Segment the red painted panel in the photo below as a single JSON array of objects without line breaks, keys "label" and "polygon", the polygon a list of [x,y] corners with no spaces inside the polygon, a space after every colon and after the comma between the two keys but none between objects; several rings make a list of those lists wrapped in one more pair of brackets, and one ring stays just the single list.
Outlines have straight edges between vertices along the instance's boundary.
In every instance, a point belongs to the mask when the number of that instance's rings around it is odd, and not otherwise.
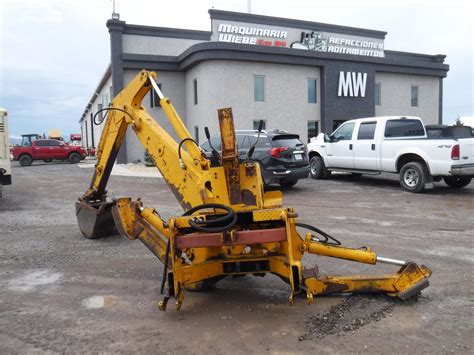
[{"label": "red painted panel", "polygon": [[238,231],[234,233],[234,240],[231,240],[231,234],[229,233],[217,233],[194,233],[186,235],[176,236],[175,239],[175,246],[180,249],[206,247],[213,247],[239,245],[248,245],[266,243],[283,242],[287,240],[285,227],[283,227],[279,228],[255,230]]}]

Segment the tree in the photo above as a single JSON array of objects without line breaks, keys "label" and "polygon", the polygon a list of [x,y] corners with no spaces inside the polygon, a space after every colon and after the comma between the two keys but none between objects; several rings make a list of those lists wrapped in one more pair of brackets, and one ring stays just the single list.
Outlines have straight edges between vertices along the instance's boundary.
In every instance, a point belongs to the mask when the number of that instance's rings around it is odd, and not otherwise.
[{"label": "tree", "polygon": [[461,121],[459,115],[458,117],[455,121],[453,125],[454,126],[464,126],[463,122]]},{"label": "tree", "polygon": [[155,166],[154,162],[151,157],[148,151],[149,150],[145,150],[145,155],[144,159],[145,165],[149,167],[154,166]]}]

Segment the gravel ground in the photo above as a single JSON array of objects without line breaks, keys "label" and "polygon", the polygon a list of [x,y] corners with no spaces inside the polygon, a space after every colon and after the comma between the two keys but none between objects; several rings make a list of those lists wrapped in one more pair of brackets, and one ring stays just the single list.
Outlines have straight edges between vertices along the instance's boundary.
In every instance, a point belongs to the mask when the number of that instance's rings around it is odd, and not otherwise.
[{"label": "gravel ground", "polygon": [[[288,287],[276,277],[224,279],[211,292],[187,293],[182,311],[175,311],[171,302],[167,312],[160,312],[157,307],[162,265],[140,242],[118,237],[90,240],[82,238],[75,222],[74,201],[88,186],[93,171],[65,163],[38,164],[24,168],[13,163],[13,185],[4,188],[4,196],[0,204],[0,354],[19,353],[280,353],[385,353],[471,354],[473,350],[473,269],[474,183],[461,190],[454,190],[436,182],[436,188],[424,194],[410,194],[401,190],[396,179],[390,176],[353,178],[341,175],[325,181],[302,180],[294,188],[285,191],[284,203],[297,209],[302,222],[312,223],[341,240],[346,245],[356,247],[369,244],[380,256],[411,260],[425,264],[433,270],[431,284],[416,301],[402,302],[383,296],[336,296],[316,298],[310,307],[303,297],[297,298],[294,307],[287,305]],[[154,206],[166,217],[181,213],[180,207],[162,179],[112,176],[108,195],[142,197],[146,205]],[[396,271],[388,265],[369,266],[309,255],[303,262],[310,267],[317,263],[321,271],[328,274],[381,273]]]}]

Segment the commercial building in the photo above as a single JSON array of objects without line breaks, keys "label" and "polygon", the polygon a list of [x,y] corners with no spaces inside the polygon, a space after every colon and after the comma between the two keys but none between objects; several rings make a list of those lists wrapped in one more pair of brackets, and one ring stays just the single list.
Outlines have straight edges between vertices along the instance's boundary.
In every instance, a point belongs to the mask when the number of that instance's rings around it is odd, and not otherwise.
[{"label": "commercial building", "polygon": [[[211,20],[211,31],[204,31],[133,25],[117,19],[107,21],[111,44],[111,62],[86,108],[80,120],[84,145],[97,146],[102,127],[94,125],[91,118],[95,112],[107,106],[112,98],[143,68],[158,71],[158,81],[165,95],[170,98],[193,136],[202,143],[205,125],[214,133],[218,132],[217,108],[232,107],[236,129],[252,129],[263,118],[267,129],[276,128],[298,133],[304,142],[319,132],[331,132],[335,126],[348,119],[387,115],[419,115],[427,124],[442,123],[443,80],[449,69],[444,55],[429,55],[386,50],[384,42],[387,32],[297,20],[216,10],[209,12]],[[118,158],[119,162],[143,161],[144,150],[130,129]],[[168,132],[173,130],[160,107],[156,95],[148,94],[144,100],[144,107]]]}]

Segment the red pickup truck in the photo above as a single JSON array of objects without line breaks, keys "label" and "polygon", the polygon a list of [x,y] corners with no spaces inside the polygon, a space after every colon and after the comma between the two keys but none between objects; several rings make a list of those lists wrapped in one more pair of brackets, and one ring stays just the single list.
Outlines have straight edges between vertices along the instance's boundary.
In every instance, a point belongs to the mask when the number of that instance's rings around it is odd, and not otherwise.
[{"label": "red pickup truck", "polygon": [[33,160],[42,160],[46,162],[50,162],[54,159],[59,160],[68,160],[74,164],[78,163],[86,157],[87,153],[82,147],[70,145],[60,141],[51,139],[38,139],[31,142],[31,145],[27,146],[19,146],[13,147],[12,152],[13,160],[17,160],[23,166],[28,166],[32,164]]}]

